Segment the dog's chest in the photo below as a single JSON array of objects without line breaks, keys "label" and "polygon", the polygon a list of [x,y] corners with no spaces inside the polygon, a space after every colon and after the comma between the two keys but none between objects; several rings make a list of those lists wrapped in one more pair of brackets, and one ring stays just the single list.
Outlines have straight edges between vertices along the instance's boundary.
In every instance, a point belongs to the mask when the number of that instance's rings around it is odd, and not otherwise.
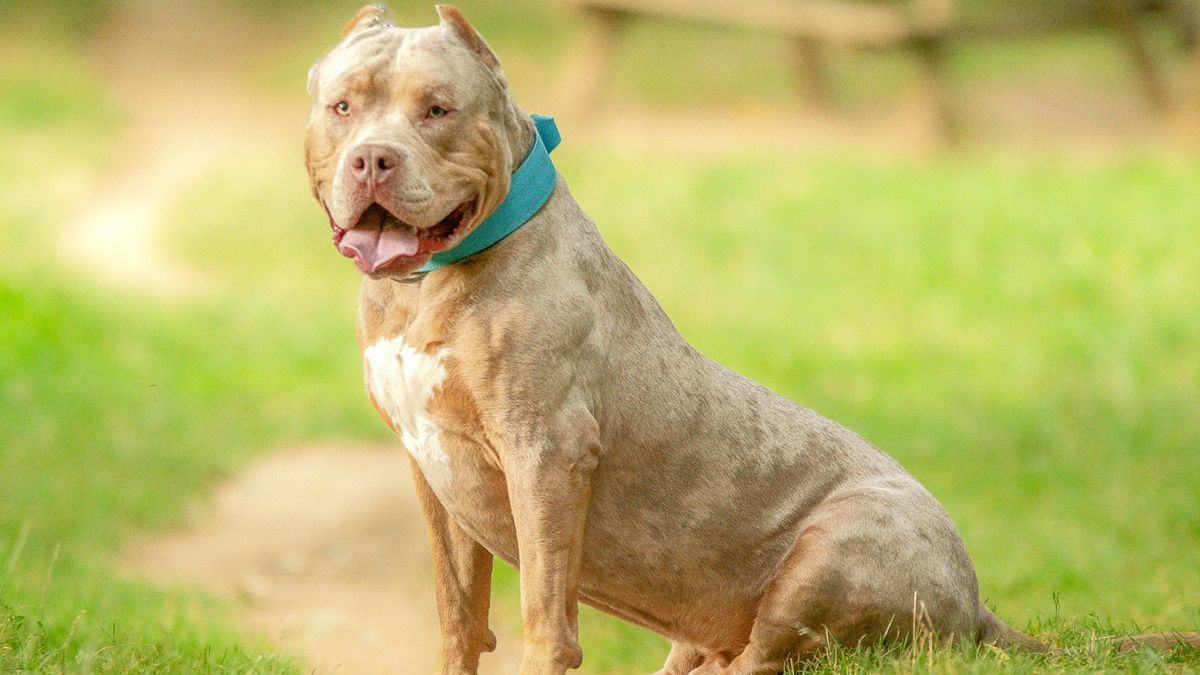
[{"label": "dog's chest", "polygon": [[392,422],[408,450],[420,466],[423,473],[435,490],[447,487],[451,479],[450,459],[443,445],[440,431],[430,412],[430,404],[446,378],[444,362],[449,352],[445,347],[431,354],[422,352],[405,343],[403,334],[392,338],[380,339],[365,349],[363,355],[366,383],[375,401]]}]

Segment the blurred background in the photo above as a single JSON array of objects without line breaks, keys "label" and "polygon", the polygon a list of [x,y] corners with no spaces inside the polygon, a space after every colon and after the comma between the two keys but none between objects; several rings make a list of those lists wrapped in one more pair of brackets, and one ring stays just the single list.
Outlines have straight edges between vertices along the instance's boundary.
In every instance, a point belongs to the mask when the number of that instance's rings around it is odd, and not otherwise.
[{"label": "blurred background", "polygon": [[[983,596],[1008,621],[1052,636],[1200,625],[1200,67],[1194,2],[1100,0],[743,0],[458,1],[498,54],[525,110],[558,115],[565,142],[553,157],[579,201],[693,344],[710,356],[857,430],[906,465],[948,507],[977,563]],[[97,1],[7,2],[0,10],[0,320],[0,671],[260,671],[427,672],[436,642],[429,566],[402,456],[364,397],[353,330],[358,273],[330,247],[325,219],[309,193],[301,158],[307,68],[332,45],[357,3]],[[587,672],[646,672],[665,657],[664,641],[590,611],[581,620]],[[516,575],[498,568],[493,616],[503,651],[486,662],[507,673],[520,650]],[[393,22],[413,27],[435,23],[433,5],[406,1],[392,7]]]}]

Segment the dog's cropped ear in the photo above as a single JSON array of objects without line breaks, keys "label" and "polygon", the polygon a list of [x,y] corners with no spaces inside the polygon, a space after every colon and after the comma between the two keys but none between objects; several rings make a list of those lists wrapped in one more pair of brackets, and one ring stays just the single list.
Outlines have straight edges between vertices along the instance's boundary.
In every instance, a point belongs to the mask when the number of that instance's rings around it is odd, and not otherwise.
[{"label": "dog's cropped ear", "polygon": [[[382,19],[388,10],[383,4],[371,4],[361,8],[350,21],[345,24],[340,35],[340,39],[344,40],[353,33],[373,25],[378,25],[382,23]],[[324,54],[308,71],[306,88],[309,94],[313,94],[319,78],[319,69],[329,53]]]},{"label": "dog's cropped ear", "polygon": [[452,5],[436,5],[436,9],[440,18],[440,25],[443,30],[458,37],[473,51],[487,67],[503,81],[504,80],[499,60],[495,54],[482,37],[470,24],[460,10]]},{"label": "dog's cropped ear", "polygon": [[349,35],[358,30],[367,26],[380,23],[387,10],[385,6],[381,4],[371,4],[361,8],[356,14],[344,27],[341,33],[341,38],[345,38]]},{"label": "dog's cropped ear", "polygon": [[318,78],[319,68],[324,59],[322,56],[322,59],[313,64],[308,71],[307,75],[306,90],[310,95],[315,93],[315,88]]}]

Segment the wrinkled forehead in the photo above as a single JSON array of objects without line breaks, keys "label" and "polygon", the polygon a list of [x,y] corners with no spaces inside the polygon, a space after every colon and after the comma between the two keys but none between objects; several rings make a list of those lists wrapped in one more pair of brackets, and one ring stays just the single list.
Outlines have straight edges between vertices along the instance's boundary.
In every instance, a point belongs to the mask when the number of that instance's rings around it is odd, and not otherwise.
[{"label": "wrinkled forehead", "polygon": [[317,64],[310,75],[309,88],[314,96],[335,95],[344,88],[382,86],[417,77],[430,85],[456,88],[472,78],[478,77],[481,66],[469,57],[469,51],[449,38],[438,26],[410,29],[381,24],[358,31],[348,36]]}]

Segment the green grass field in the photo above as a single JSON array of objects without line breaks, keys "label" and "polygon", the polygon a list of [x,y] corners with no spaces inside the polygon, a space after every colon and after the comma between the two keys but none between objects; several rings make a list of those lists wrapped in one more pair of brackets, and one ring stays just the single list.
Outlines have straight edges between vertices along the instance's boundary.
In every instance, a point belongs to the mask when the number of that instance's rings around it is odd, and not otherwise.
[{"label": "green grass field", "polygon": [[[1200,671],[1200,653],[1115,655],[1097,636],[1200,627],[1200,245],[1200,160],[1180,154],[1132,150],[1102,160],[1019,156],[996,148],[919,158],[750,154],[706,158],[644,157],[577,146],[569,135],[555,157],[577,198],[695,346],[703,352],[862,433],[909,468],[950,510],[977,564],[983,596],[1002,618],[1068,650],[1051,657],[917,647],[834,652],[802,672]],[[42,157],[69,157],[73,172],[99,172],[121,155],[122,115],[95,80],[75,26],[47,29],[0,52],[0,344],[0,672],[293,672],[304,664],[235,629],[231,608],[208,597],[160,589],[121,577],[114,568],[122,545],[136,534],[181,523],[186,505],[253,458],[289,443],[388,437],[363,396],[353,333],[355,274],[328,246],[324,220],[308,195],[297,153],[249,172],[227,165],[190,187],[173,207],[168,239],[174,252],[211,273],[221,286],[211,299],[166,302],[136,291],[115,291],[60,263],[53,251],[69,210],[70,172]],[[661,639],[588,611],[581,625],[588,672],[646,672],[666,655]],[[686,83],[662,84],[687,63],[659,63],[650,37],[642,36],[624,60],[614,96],[652,90],[665,101],[692,105]],[[520,72],[538,73],[540,55],[511,24],[524,16],[549,26],[560,17],[538,4],[479,18]],[[779,81],[742,78],[771,54],[753,52],[704,85],[769,104]],[[307,52],[257,60],[245,83],[304,68]],[[517,612],[516,575],[500,568],[495,582],[501,611]],[[704,32],[669,33],[684,55],[700,50]],[[1095,47],[1063,43],[1067,62]],[[973,73],[983,56],[967,54],[962,68]],[[247,253],[270,246],[269,266]],[[566,39],[557,37],[542,48],[558,54]]]}]

